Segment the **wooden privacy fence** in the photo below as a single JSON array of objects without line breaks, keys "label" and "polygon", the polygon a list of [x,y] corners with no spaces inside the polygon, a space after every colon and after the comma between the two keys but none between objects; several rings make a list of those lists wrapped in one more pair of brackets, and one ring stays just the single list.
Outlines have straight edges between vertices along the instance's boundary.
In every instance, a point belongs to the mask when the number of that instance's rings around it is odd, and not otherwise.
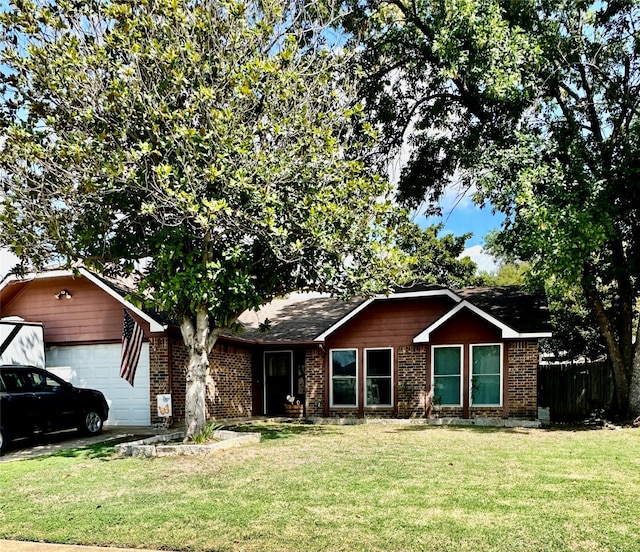
[{"label": "wooden privacy fence", "polygon": [[550,416],[552,421],[568,421],[588,418],[595,411],[610,407],[614,392],[614,385],[610,366],[607,361],[577,364],[570,364],[540,365],[538,373],[538,406],[550,408]]}]

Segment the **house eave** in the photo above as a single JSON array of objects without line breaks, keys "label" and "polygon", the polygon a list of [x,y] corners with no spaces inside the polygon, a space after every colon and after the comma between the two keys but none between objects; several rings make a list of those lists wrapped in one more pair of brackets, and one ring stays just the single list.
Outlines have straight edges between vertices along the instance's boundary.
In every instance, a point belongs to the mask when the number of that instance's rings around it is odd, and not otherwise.
[{"label": "house eave", "polygon": [[150,324],[150,331],[154,333],[161,333],[167,330],[168,326],[159,322],[131,303],[124,298],[85,268],[80,268],[79,272],[89,280],[112,297],[123,304],[125,307]]}]

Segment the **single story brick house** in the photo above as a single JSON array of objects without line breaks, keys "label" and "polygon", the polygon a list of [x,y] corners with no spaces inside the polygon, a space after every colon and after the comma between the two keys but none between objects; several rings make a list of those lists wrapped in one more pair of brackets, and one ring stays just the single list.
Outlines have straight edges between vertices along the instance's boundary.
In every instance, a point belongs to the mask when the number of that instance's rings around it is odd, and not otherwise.
[{"label": "single story brick house", "polygon": [[[301,403],[307,417],[425,417],[436,411],[443,417],[537,417],[538,339],[551,336],[549,316],[543,299],[513,287],[452,290],[435,286],[415,286],[390,295],[344,302],[331,298],[297,293],[240,316],[244,332],[220,336],[211,356],[208,402],[209,417],[216,419],[257,415],[283,415],[288,394]],[[147,425],[161,421],[156,411],[156,394],[171,393],[175,422],[183,418],[187,356],[178,327],[155,312],[138,308],[126,299],[132,284],[113,280],[81,268],[76,271],[53,270],[20,278],[10,275],[0,281],[0,317],[15,316],[44,325],[46,367],[77,385],[102,389],[111,405],[109,424]],[[119,377],[120,348],[124,308],[137,320],[145,335],[141,358],[133,387]]]},{"label": "single story brick house", "polygon": [[[416,286],[390,295],[344,303],[328,298],[297,296],[274,301],[257,312],[247,312],[240,318],[246,330],[240,336],[254,346],[254,412],[273,414],[282,412],[283,397],[290,392],[305,405],[306,416],[423,417],[435,405],[441,416],[464,417],[537,417],[537,397],[538,339],[551,336],[548,312],[542,298],[526,294],[520,288],[469,288],[455,292],[436,286]],[[259,325],[270,320],[268,333],[260,333]]]}]

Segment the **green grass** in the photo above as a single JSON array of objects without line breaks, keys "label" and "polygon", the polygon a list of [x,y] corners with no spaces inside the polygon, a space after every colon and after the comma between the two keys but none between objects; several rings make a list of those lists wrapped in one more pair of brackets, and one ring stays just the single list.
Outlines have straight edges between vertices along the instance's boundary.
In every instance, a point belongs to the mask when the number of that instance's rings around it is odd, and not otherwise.
[{"label": "green grass", "polygon": [[124,459],[113,457],[111,447],[102,446],[74,450],[52,456],[0,465],[0,538],[197,551],[229,550],[266,551],[547,551],[640,551],[640,429],[564,431],[383,425],[321,426],[260,424],[266,439],[258,445],[224,451],[205,458]]}]

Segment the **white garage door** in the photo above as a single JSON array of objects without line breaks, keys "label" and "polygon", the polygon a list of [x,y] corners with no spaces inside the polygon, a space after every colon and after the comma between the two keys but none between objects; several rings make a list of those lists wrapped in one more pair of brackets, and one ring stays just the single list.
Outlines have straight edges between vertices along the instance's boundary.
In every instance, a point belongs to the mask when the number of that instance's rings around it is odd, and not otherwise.
[{"label": "white garage door", "polygon": [[47,369],[78,387],[97,389],[104,394],[109,405],[109,417],[105,425],[150,425],[149,390],[149,343],[143,343],[142,349],[133,387],[126,381],[119,377],[121,344],[65,346],[47,348],[45,356]]}]

